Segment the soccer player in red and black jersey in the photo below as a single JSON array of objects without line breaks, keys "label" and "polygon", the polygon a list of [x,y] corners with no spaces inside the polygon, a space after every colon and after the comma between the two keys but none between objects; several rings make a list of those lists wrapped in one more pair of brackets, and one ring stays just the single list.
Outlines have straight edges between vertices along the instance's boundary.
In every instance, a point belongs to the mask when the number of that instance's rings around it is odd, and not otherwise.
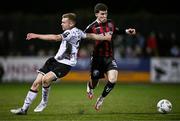
[{"label": "soccer player in red and black jersey", "polygon": [[136,33],[135,29],[129,28],[130,29],[121,30],[117,28],[112,20],[108,19],[107,20],[108,12],[108,8],[105,4],[101,3],[99,3],[95,5],[94,9],[95,15],[97,19],[88,26],[87,27],[85,30],[85,32],[91,33],[102,34],[100,35],[110,34],[112,35],[112,39],[109,41],[110,40],[104,41],[96,41],[95,43],[94,50],[92,55],[91,66],[91,82],[90,80],[87,84],[87,93],[89,98],[92,99],[93,97],[93,90],[96,87],[99,80],[99,79],[104,78],[104,74],[106,74],[108,80],[101,95],[97,100],[95,107],[96,110],[99,110],[102,104],[104,99],[109,93],[113,88],[117,80],[118,75],[117,66],[116,62],[113,55],[113,41],[116,35],[119,34],[126,34],[133,35]]}]

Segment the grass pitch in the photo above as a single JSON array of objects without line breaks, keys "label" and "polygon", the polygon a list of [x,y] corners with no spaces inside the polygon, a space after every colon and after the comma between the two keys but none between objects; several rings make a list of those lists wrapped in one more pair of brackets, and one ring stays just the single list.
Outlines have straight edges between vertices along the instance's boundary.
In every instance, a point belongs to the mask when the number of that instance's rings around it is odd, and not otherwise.
[{"label": "grass pitch", "polygon": [[[39,91],[39,95],[32,104],[29,110],[27,115],[24,116],[14,115],[10,113],[10,109],[15,108],[21,107],[23,103],[25,97],[31,85],[32,84],[26,83],[0,83],[0,121],[141,121],[148,120],[161,121],[159,120],[165,121],[180,120],[180,84],[124,84],[118,83],[115,87],[111,94],[107,96],[100,111],[95,111],[94,106],[96,100],[101,93],[103,89],[105,83],[101,82],[95,90],[95,97],[91,100],[88,99],[86,95],[86,83],[67,83],[59,82],[52,85],[49,100],[48,106],[43,112],[39,113],[34,113],[33,110],[37,106],[41,99],[41,90]],[[165,98],[170,100],[173,106],[172,111],[168,114],[161,114],[157,112],[156,105],[159,100]]]}]

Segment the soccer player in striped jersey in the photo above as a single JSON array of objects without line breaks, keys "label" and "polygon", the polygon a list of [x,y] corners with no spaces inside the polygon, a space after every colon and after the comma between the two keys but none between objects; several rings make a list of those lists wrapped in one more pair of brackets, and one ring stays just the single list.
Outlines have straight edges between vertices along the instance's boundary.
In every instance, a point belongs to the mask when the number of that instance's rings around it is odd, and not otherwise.
[{"label": "soccer player in striped jersey", "polygon": [[85,32],[89,33],[93,33],[101,35],[103,35],[106,33],[108,33],[112,35],[112,37],[111,41],[96,41],[95,43],[94,50],[92,55],[91,66],[91,82],[90,80],[87,84],[87,93],[89,98],[92,99],[93,97],[93,90],[97,85],[99,81],[99,79],[104,78],[104,74],[106,74],[108,79],[103,91],[99,98],[98,98],[94,108],[97,110],[99,110],[102,105],[105,98],[113,88],[117,80],[118,75],[117,66],[116,62],[113,55],[113,43],[114,39],[117,34],[126,34],[133,35],[136,33],[135,29],[131,29],[131,28],[123,30],[116,27],[114,23],[111,19],[107,19],[108,13],[108,6],[102,3],[97,3],[94,8],[94,12],[96,17],[96,20],[89,25],[85,30]]},{"label": "soccer player in striped jersey", "polygon": [[43,111],[46,107],[48,102],[48,97],[51,83],[57,79],[60,78],[64,77],[71,69],[71,67],[76,65],[77,61],[77,55],[79,47],[80,40],[85,38],[89,39],[98,40],[104,40],[108,39],[109,40],[111,39],[111,35],[107,34],[106,36],[85,33],[81,30],[75,27],[76,23],[76,14],[72,13],[66,13],[68,14],[63,14],[61,22],[61,25],[64,32],[61,34],[42,34],[28,33],[26,39],[28,40],[35,39],[39,39],[49,41],[61,41],[61,43],[59,47],[59,49],[55,56],[50,58],[47,60],[42,68],[38,70],[38,74],[30,89],[27,94],[26,99],[25,97],[24,103],[22,107],[17,109],[10,109],[11,113],[19,115],[26,115],[28,110],[28,109],[33,101],[36,97],[37,96],[39,87],[42,85],[42,99],[40,103],[34,110],[34,112],[39,112]]}]

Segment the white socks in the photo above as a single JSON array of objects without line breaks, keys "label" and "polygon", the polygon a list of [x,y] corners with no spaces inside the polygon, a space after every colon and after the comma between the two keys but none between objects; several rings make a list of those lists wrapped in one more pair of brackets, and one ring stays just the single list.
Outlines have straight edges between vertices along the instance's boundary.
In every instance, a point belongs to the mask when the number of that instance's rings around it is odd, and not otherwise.
[{"label": "white socks", "polygon": [[[24,110],[28,110],[29,107],[33,101],[36,97],[38,93],[36,91],[30,90],[27,94],[26,99],[25,97],[24,103],[22,109]],[[41,103],[47,103],[48,101],[49,93],[50,89],[50,85],[49,87],[42,87],[42,98]]]},{"label": "white socks", "polygon": [[50,89],[50,85],[49,87],[42,87],[42,98],[41,102],[43,103],[47,103],[48,101],[49,93]]},{"label": "white socks", "polygon": [[25,98],[23,107],[21,108],[24,110],[28,110],[28,109],[30,105],[36,97],[37,96],[37,92],[35,91],[30,90],[27,94],[26,98]]}]

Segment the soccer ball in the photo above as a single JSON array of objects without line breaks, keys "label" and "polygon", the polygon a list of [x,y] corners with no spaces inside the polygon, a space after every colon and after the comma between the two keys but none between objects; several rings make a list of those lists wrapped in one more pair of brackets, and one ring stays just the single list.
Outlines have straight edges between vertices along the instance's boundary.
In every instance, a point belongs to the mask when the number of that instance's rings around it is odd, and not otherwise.
[{"label": "soccer ball", "polygon": [[157,104],[157,108],[158,112],[165,114],[165,113],[169,113],[172,109],[172,105],[170,101],[166,99],[164,99],[160,100]]}]

